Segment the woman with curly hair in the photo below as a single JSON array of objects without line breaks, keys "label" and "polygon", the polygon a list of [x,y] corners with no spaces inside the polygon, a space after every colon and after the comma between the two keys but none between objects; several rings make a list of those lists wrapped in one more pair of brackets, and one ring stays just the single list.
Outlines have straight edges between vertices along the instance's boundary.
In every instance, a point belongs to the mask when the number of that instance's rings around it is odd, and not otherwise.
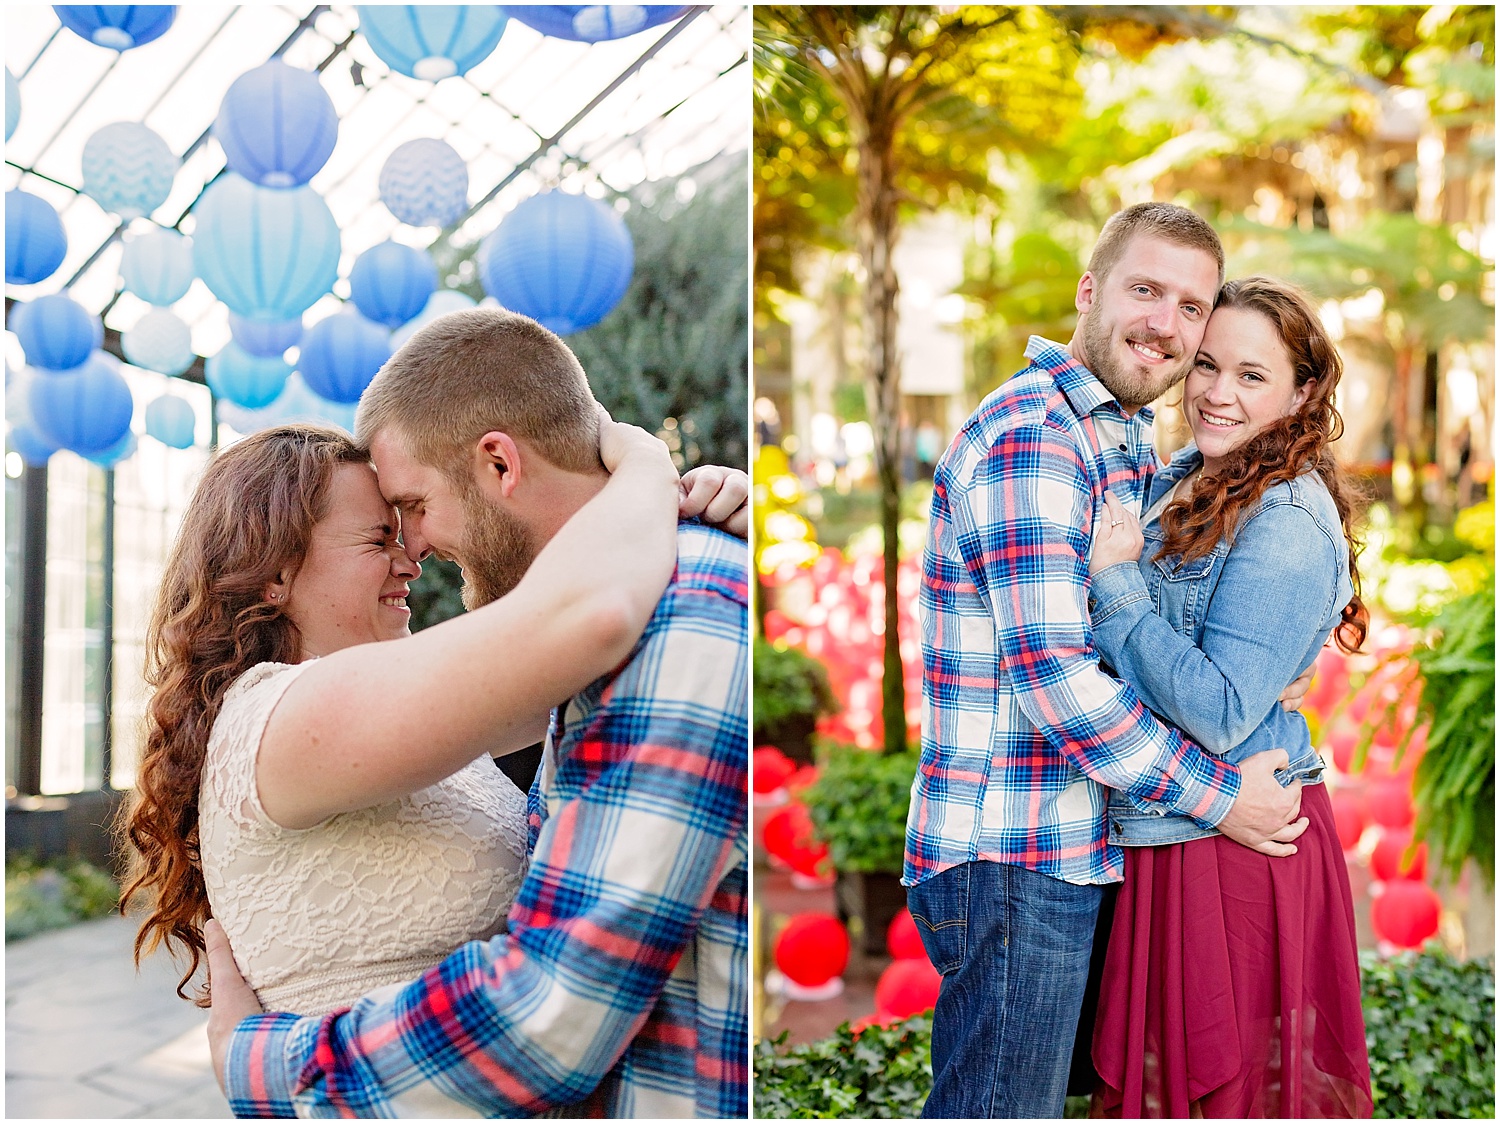
[{"label": "woman with curly hair", "polygon": [[1162,815],[1113,792],[1108,814],[1110,839],[1127,848],[1125,879],[1114,908],[1093,1041],[1093,1060],[1103,1083],[1095,1110],[1118,1117],[1361,1117],[1372,1112],[1351,894],[1331,807],[1304,718],[1277,705],[1282,688],[1313,660],[1331,634],[1345,652],[1358,650],[1368,630],[1368,613],[1360,598],[1351,490],[1329,450],[1343,429],[1332,399],[1343,365],[1306,295],[1278,281],[1254,276],[1224,285],[1182,394],[1193,441],[1153,478],[1140,522],[1110,495],[1091,556],[1090,612],[1099,653],[1149,706],[1205,748],[1235,763],[1263,750],[1286,750],[1283,784],[1300,778],[1306,828],[1289,857],[1267,857],[1179,815]]}]

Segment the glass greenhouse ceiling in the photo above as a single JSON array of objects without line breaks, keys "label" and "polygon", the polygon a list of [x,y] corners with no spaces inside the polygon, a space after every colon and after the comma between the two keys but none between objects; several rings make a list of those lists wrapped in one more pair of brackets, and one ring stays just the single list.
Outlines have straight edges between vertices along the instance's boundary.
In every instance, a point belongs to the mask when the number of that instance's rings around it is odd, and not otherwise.
[{"label": "glass greenhouse ceiling", "polygon": [[[173,225],[225,165],[222,149],[207,133],[229,84],[285,47],[285,62],[316,70],[339,115],[338,145],[310,185],[326,200],[340,228],[342,257],[335,295],[348,297],[348,271],[360,252],[388,238],[425,248],[442,236],[436,229],[403,226],[379,200],[377,181],[382,164],[397,145],[421,137],[442,137],[468,164],[471,205],[483,203],[451,234],[456,245],[482,240],[523,199],[554,186],[597,195],[683,172],[724,152],[744,151],[749,143],[749,12],[743,4],[694,7],[682,19],[617,40],[589,44],[547,37],[512,19],[493,53],[467,73],[432,84],[391,71],[359,34],[354,6],[179,5],[173,26],[161,38],[119,54],[63,29],[50,5],[5,5],[5,64],[19,81],[22,114],[6,150],[6,189],[18,187],[49,200],[61,215],[68,239],[67,257],[53,276],[33,286],[7,286],[7,295],[26,300],[64,289],[120,332],[131,328],[150,307],[119,288],[120,220],[80,193],[82,146],[98,128],[117,121],[143,121],[184,158],[167,202],[150,216],[165,227]],[[230,337],[226,311],[199,280],[173,310],[192,326],[194,351],[214,355]],[[334,309],[336,298],[326,295],[304,317],[310,325]],[[193,233],[190,213],[180,229]]]}]

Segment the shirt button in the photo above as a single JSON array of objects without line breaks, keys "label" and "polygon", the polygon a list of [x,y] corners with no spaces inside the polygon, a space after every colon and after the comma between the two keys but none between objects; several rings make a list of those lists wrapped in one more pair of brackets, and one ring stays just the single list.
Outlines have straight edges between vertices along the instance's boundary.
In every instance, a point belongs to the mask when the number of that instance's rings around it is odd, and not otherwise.
[{"label": "shirt button", "polygon": [[1127,452],[1128,450],[1127,444],[1121,443],[1118,447],[1121,452]]}]

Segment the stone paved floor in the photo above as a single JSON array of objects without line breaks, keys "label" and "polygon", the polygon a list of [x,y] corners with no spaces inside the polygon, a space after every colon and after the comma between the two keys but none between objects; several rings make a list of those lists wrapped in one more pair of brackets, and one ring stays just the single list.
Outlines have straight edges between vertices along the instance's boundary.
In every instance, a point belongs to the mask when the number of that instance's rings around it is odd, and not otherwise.
[{"label": "stone paved floor", "polygon": [[207,1013],[175,996],[178,973],[165,952],[149,956],[138,975],[130,957],[136,922],[114,916],[6,944],[4,965],[6,998],[5,1111],[6,1118],[82,1118],[227,1119],[231,1116],[211,1071],[205,1028]]}]

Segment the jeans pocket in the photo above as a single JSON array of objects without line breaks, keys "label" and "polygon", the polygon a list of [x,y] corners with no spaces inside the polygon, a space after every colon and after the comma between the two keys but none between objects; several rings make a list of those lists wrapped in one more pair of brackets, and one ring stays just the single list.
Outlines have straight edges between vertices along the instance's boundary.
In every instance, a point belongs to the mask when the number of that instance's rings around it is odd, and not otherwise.
[{"label": "jeans pocket", "polygon": [[970,864],[960,864],[908,889],[908,907],[930,961],[940,974],[945,975],[962,967],[966,958],[968,925]]}]

